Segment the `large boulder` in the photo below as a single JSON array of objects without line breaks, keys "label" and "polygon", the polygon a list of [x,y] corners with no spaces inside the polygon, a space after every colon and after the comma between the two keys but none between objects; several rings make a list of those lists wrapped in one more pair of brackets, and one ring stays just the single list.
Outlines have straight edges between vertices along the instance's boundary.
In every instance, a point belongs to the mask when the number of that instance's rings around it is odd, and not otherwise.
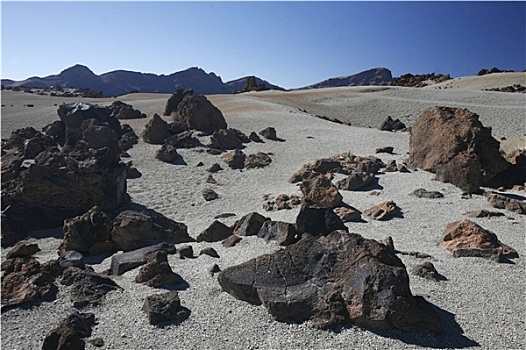
[{"label": "large boulder", "polygon": [[310,235],[317,236],[326,235],[337,230],[348,230],[340,218],[331,208],[316,205],[311,203],[303,202],[296,218],[296,228],[298,235],[308,234]]},{"label": "large boulder", "polygon": [[194,93],[192,89],[177,89],[175,92],[167,101],[163,115],[165,116],[169,116],[177,112],[179,104],[180,104],[187,95],[193,95]]},{"label": "large boulder", "polygon": [[440,246],[450,251],[453,257],[481,257],[496,261],[505,261],[509,258],[517,258],[518,254],[515,250],[499,241],[495,233],[485,229],[470,220],[460,220],[448,224],[442,235],[440,242]]},{"label": "large boulder", "polygon": [[105,296],[108,292],[123,290],[110,278],[97,273],[90,266],[83,269],[77,267],[71,266],[64,271],[61,282],[62,285],[70,286],[70,297],[74,307],[83,307],[89,305],[98,305],[104,302]]},{"label": "large boulder", "polygon": [[343,205],[343,198],[336,187],[327,176],[317,173],[313,173],[310,177],[302,182],[300,186],[301,191],[304,197],[304,200],[325,207],[334,208]]},{"label": "large boulder", "polygon": [[113,222],[113,226],[111,232],[111,237],[117,250],[129,251],[155,244],[163,242],[169,242],[176,243],[190,240],[186,225],[170,219],[159,213],[152,210],[133,210],[129,209],[119,213]]},{"label": "large boulder", "polygon": [[421,297],[416,297],[411,294],[408,275],[404,265],[391,249],[373,240],[365,239],[359,235],[342,231],[336,231],[319,239],[305,238],[294,244],[274,253],[260,256],[242,264],[225,269],[219,275],[218,279],[222,289],[238,299],[257,305],[262,304],[277,321],[289,321],[300,322],[311,320],[316,327],[324,328],[352,323],[361,327],[381,329],[394,329],[420,332],[437,331],[440,327],[440,318],[434,309]]},{"label": "large boulder", "polygon": [[146,124],[145,129],[142,134],[142,137],[145,142],[152,144],[163,144],[166,138],[170,137],[170,128],[168,123],[161,118],[158,114],[154,114],[151,120]]},{"label": "large boulder", "polygon": [[95,315],[92,313],[80,313],[75,311],[65,319],[53,330],[45,337],[44,342],[42,346],[42,350],[84,350],[86,345],[83,339],[92,335],[92,327],[96,326]]},{"label": "large boulder", "polygon": [[240,236],[250,236],[257,235],[262,226],[264,222],[265,222],[271,219],[266,217],[256,212],[252,212],[245,215],[240,219],[234,223],[233,228],[233,234]]},{"label": "large boulder", "polygon": [[499,142],[491,136],[491,129],[482,125],[477,114],[473,113],[466,109],[445,107],[433,107],[424,111],[416,120],[411,131],[410,142],[410,151],[408,165],[413,168],[418,168],[435,173],[437,180],[444,182],[451,183],[465,191],[472,193],[477,192],[479,188],[487,183],[495,176],[506,169],[510,165],[499,152]]},{"label": "large boulder", "polygon": [[170,291],[170,292],[148,296],[145,300],[142,310],[148,315],[149,323],[153,325],[164,322],[182,321],[188,318],[190,314],[190,310],[182,306],[177,291]]},{"label": "large boulder", "polygon": [[187,94],[179,104],[175,118],[176,121],[180,121],[186,124],[188,128],[210,133],[220,129],[227,129],[227,124],[221,111],[210,102],[205,96],[199,95]]}]

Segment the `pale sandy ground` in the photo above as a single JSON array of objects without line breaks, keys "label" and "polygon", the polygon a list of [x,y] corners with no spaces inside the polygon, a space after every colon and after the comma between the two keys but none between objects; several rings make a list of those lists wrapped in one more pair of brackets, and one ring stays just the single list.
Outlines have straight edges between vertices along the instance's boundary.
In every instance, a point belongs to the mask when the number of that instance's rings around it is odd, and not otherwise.
[{"label": "pale sandy ground", "polygon": [[[461,190],[451,185],[433,181],[433,174],[417,171],[409,174],[389,173],[380,176],[380,196],[371,196],[370,191],[342,192],[345,202],[361,210],[388,200],[394,200],[403,211],[404,218],[387,221],[348,224],[349,229],[368,238],[381,239],[391,235],[398,250],[416,250],[433,256],[432,262],[448,281],[434,282],[410,275],[413,294],[422,296],[442,310],[445,330],[440,336],[389,333],[381,334],[351,326],[332,331],[314,330],[308,322],[300,325],[275,322],[263,307],[249,305],[221,291],[216,279],[208,274],[209,267],[216,262],[223,269],[280,248],[253,237],[245,238],[236,246],[226,249],[219,243],[192,243],[195,253],[210,245],[220,253],[220,260],[204,256],[194,259],[181,260],[174,256],[169,258],[172,268],[188,282],[191,287],[179,293],[182,304],[191,310],[190,318],[178,325],[170,325],[160,328],[150,325],[141,309],[145,296],[162,292],[133,282],[139,269],[131,270],[115,280],[125,291],[109,294],[104,305],[83,310],[94,312],[99,322],[91,336],[104,338],[106,349],[418,349],[434,348],[523,349],[525,337],[525,218],[503,210],[505,217],[473,220],[497,234],[501,241],[517,250],[520,257],[514,264],[500,264],[478,258],[451,259],[437,244],[446,224],[463,218],[466,211],[490,208],[484,197],[476,195],[471,199],[461,199]],[[299,194],[298,187],[287,182],[290,175],[303,164],[315,159],[349,151],[357,155],[374,155],[375,148],[393,145],[396,154],[379,156],[385,161],[405,159],[409,148],[409,134],[384,132],[375,129],[387,114],[411,123],[425,106],[436,104],[466,107],[478,113],[484,125],[493,127],[498,137],[525,136],[524,95],[461,90],[390,88],[341,88],[286,93],[272,92],[209,96],[210,100],[223,112],[229,125],[246,133],[273,126],[284,142],[267,141],[262,144],[248,144],[245,153],[272,152],[273,163],[266,168],[242,171],[227,169],[214,175],[219,185],[205,184],[206,167],[220,161],[219,157],[191,150],[179,150],[188,166],[166,164],[154,159],[154,153],[160,147],[141,142],[130,151],[132,161],[143,174],[142,178],[128,181],[128,191],[134,201],[156,210],[175,220],[185,222],[193,238],[221,213],[236,213],[235,217],[221,220],[228,225],[248,212],[257,211],[276,220],[294,222],[299,209],[275,212],[264,212],[262,195]],[[66,289],[62,288],[57,301],[23,309],[13,309],[2,314],[2,348],[7,349],[39,349],[46,334],[73,310]],[[29,125],[39,128],[57,119],[55,104],[72,101],[5,91],[2,96],[2,137],[7,137],[13,129]],[[149,115],[162,112],[168,96],[138,94],[121,98]],[[57,238],[32,238],[43,250],[37,255],[42,262],[56,257]],[[408,194],[420,187],[443,192],[444,198],[436,200],[417,199]],[[342,118],[337,113],[349,116],[352,123],[365,128],[344,126],[313,117],[309,113]],[[206,203],[200,192],[209,186],[219,193],[219,199]],[[400,255],[409,270],[422,260]],[[92,265],[98,272],[109,266],[109,258]],[[130,121],[138,134],[142,132],[145,120]],[[33,108],[21,106],[28,103],[36,104]],[[205,167],[195,167],[200,160]]]}]

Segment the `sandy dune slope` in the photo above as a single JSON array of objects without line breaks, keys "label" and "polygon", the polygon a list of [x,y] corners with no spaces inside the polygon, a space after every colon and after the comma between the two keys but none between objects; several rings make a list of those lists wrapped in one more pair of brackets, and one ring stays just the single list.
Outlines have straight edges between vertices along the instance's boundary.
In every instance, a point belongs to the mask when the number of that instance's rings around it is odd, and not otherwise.
[{"label": "sandy dune slope", "polygon": [[[484,349],[524,349],[526,309],[524,291],[526,287],[524,258],[526,221],[524,217],[507,211],[490,208],[484,196],[475,195],[470,199],[461,199],[461,190],[451,185],[433,181],[433,174],[417,171],[410,173],[387,173],[380,176],[377,196],[369,191],[342,191],[344,202],[363,210],[387,200],[394,200],[402,210],[404,217],[382,222],[348,223],[349,230],[373,239],[382,239],[391,235],[398,250],[412,250],[430,254],[432,263],[448,281],[434,282],[410,275],[410,284],[413,294],[423,296],[438,308],[444,324],[444,332],[438,335],[421,335],[371,331],[352,326],[330,331],[314,330],[308,322],[299,325],[277,322],[260,306],[252,306],[222,292],[217,280],[207,272],[215,262],[223,269],[280,248],[255,237],[244,238],[236,247],[225,248],[219,243],[191,243],[195,252],[210,246],[219,251],[219,260],[207,256],[182,260],[175,256],[168,257],[171,267],[187,281],[190,287],[179,293],[181,303],[191,311],[190,317],[179,325],[173,324],[160,328],[150,325],[141,307],[147,295],[164,292],[134,283],[138,268],[114,279],[125,291],[109,294],[104,305],[82,309],[96,314],[98,322],[91,337],[103,337],[105,344],[104,349],[411,349],[449,348]],[[227,168],[215,175],[218,185],[205,184],[206,168],[221,158],[193,149],[179,151],[188,165],[170,165],[154,159],[155,151],[160,147],[141,142],[129,152],[134,165],[143,173],[142,178],[128,181],[128,191],[133,200],[187,225],[191,236],[195,237],[221,213],[235,213],[234,217],[221,220],[229,225],[248,212],[257,211],[276,220],[294,222],[299,209],[265,212],[262,207],[264,195],[300,194],[298,187],[288,182],[289,176],[305,163],[318,158],[348,152],[362,156],[373,155],[377,147],[394,146],[395,154],[378,155],[386,162],[390,160],[403,161],[409,150],[409,134],[384,132],[375,129],[388,114],[410,124],[426,106],[437,104],[465,107],[478,113],[484,125],[493,127],[496,136],[511,138],[525,135],[524,95],[461,90],[365,87],[326,89],[283,93],[274,91],[236,95],[216,95],[208,97],[224,114],[229,126],[248,133],[273,125],[283,142],[248,143],[244,153],[271,152],[272,162],[267,168],[238,171]],[[514,264],[500,264],[479,258],[453,258],[436,245],[447,224],[466,217],[462,213],[479,209],[502,211],[506,216],[473,221],[496,233],[501,241],[516,249],[519,255]],[[1,346],[6,349],[40,349],[45,335],[74,309],[65,288],[61,286],[58,301],[3,312],[1,319]],[[74,101],[6,91],[2,93],[2,137],[8,137],[13,129],[31,125],[38,129],[57,119],[55,104]],[[163,111],[167,96],[136,94],[120,98],[150,116]],[[35,233],[30,240],[38,243],[42,251],[36,255],[41,262],[57,258],[56,250],[61,240],[49,235],[55,231]],[[433,200],[415,198],[408,194],[418,188],[441,191],[445,198]],[[317,118],[313,114],[350,120],[353,126],[344,126]],[[200,192],[205,188],[213,188],[219,195],[218,199],[206,203]],[[423,260],[409,256],[400,256],[408,270]],[[94,269],[99,272],[109,267],[110,258],[100,261],[92,260]],[[140,136],[147,120],[128,121]],[[109,99],[94,101],[101,104],[110,103]],[[7,251],[2,249],[2,261]]]}]

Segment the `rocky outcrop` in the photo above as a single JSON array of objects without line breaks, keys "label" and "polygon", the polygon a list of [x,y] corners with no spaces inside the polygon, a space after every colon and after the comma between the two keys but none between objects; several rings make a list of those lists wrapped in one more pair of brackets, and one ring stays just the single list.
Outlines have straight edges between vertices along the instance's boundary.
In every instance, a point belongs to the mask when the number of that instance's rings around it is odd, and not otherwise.
[{"label": "rocky outcrop", "polygon": [[185,96],[181,102],[179,103],[177,113],[174,120],[183,122],[189,129],[193,129],[209,133],[213,133],[214,131],[227,128],[227,124],[221,111],[210,102],[205,96],[199,95],[190,95]]},{"label": "rocky outcrop", "polygon": [[413,126],[410,138],[410,151],[408,165],[413,168],[418,168],[435,173],[437,180],[444,182],[451,183],[469,193],[477,192],[481,186],[487,183],[498,174],[507,168],[509,164],[501,155],[499,151],[499,142],[491,136],[491,129],[485,128],[478,119],[478,115],[466,109],[445,107],[433,107],[426,110],[418,117]]},{"label": "rocky outcrop", "polygon": [[438,74],[432,73],[415,75],[408,73],[398,77],[394,78],[389,84],[391,86],[416,87],[418,88],[446,81],[451,79],[450,74]]},{"label": "rocky outcrop", "polygon": [[493,193],[486,193],[486,195],[488,202],[492,207],[501,209],[505,209],[522,215],[526,215],[526,202],[523,198],[522,200],[517,197],[510,196],[505,194]]},{"label": "rocky outcrop", "polygon": [[517,258],[518,254],[514,249],[500,242],[494,233],[483,228],[470,220],[461,220],[448,224],[442,235],[440,242],[440,246],[450,251],[453,257],[481,257],[496,261],[504,261],[509,258]]},{"label": "rocky outcrop", "polygon": [[133,119],[146,118],[147,116],[139,110],[133,108],[133,106],[120,101],[115,101],[109,106],[112,111],[112,115],[118,119]]},{"label": "rocky outcrop", "polygon": [[19,257],[21,258],[30,257],[34,254],[40,251],[41,251],[37,244],[29,244],[25,242],[18,242],[13,248],[9,250],[5,256],[6,259],[10,259]]},{"label": "rocky outcrop", "polygon": [[274,318],[280,321],[288,321],[301,322],[311,320],[314,326],[324,328],[352,323],[364,328],[391,329],[421,332],[437,331],[441,325],[440,318],[434,309],[421,297],[416,297],[411,294],[408,275],[404,265],[392,250],[373,240],[365,239],[359,235],[340,231],[336,231],[319,239],[305,238],[294,244],[272,254],[263,255],[242,264],[224,269],[219,275],[218,279],[222,289],[238,299],[257,305],[262,304]]},{"label": "rocky outcrop", "polygon": [[386,68],[374,68],[359,73],[347,76],[337,77],[331,78],[309,86],[300,89],[312,89],[332,87],[353,86],[383,85],[388,85],[392,79],[392,74],[390,70]]}]

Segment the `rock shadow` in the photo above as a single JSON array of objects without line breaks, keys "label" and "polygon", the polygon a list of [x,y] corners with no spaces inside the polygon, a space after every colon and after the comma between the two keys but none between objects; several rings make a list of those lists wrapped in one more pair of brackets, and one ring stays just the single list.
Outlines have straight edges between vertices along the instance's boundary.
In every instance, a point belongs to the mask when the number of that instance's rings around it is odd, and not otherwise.
[{"label": "rock shadow", "polygon": [[177,326],[179,325],[190,317],[191,311],[191,310],[185,307],[181,306],[181,313],[182,315],[184,311],[184,317],[172,321],[168,321],[160,322],[155,324],[156,327],[162,329],[167,328],[173,326]]}]

